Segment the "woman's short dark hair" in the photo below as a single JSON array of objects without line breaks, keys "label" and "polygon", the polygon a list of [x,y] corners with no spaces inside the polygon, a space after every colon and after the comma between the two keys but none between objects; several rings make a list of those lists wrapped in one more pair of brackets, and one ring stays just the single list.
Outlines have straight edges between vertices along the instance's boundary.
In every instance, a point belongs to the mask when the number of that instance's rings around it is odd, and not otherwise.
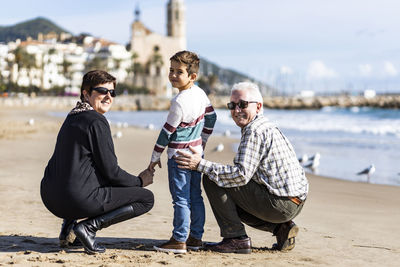
[{"label": "woman's short dark hair", "polygon": [[97,86],[98,85],[108,83],[113,83],[115,89],[116,85],[116,78],[110,74],[105,71],[99,70],[94,70],[86,73],[83,77],[83,79],[81,87],[81,93],[80,97],[81,101],[84,101],[84,97],[83,92],[85,89],[91,96],[92,90],[92,88]]}]

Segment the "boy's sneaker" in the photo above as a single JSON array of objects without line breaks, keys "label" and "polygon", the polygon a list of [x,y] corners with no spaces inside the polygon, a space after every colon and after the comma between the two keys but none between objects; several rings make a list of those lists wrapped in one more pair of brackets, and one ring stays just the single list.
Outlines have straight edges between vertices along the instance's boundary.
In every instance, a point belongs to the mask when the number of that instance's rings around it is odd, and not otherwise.
[{"label": "boy's sneaker", "polygon": [[186,245],[186,243],[177,241],[172,237],[171,238],[168,242],[167,242],[159,246],[154,246],[153,248],[157,251],[166,252],[170,252],[178,254],[182,254],[187,252]]},{"label": "boy's sneaker", "polygon": [[188,249],[192,250],[197,251],[203,247],[203,243],[202,240],[198,239],[195,238],[189,235],[189,237],[186,242],[186,245]]}]

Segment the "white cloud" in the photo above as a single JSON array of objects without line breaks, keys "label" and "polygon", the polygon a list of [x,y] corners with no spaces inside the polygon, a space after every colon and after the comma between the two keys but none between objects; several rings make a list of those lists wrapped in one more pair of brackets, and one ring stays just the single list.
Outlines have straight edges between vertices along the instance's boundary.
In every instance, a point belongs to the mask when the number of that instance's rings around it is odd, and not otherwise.
[{"label": "white cloud", "polygon": [[384,67],[383,71],[385,76],[396,76],[398,75],[398,71],[394,65],[389,61],[385,61],[384,63]]},{"label": "white cloud", "polygon": [[307,79],[310,80],[324,79],[328,78],[333,78],[337,76],[337,73],[332,69],[327,67],[322,61],[318,60],[313,60],[309,65],[307,72]]},{"label": "white cloud", "polygon": [[373,69],[371,64],[360,64],[358,67],[360,75],[364,77],[367,77],[371,75],[372,71],[372,69]]},{"label": "white cloud", "polygon": [[291,68],[288,66],[281,66],[280,69],[280,74],[283,75],[289,75],[293,74],[293,72],[292,68]]}]

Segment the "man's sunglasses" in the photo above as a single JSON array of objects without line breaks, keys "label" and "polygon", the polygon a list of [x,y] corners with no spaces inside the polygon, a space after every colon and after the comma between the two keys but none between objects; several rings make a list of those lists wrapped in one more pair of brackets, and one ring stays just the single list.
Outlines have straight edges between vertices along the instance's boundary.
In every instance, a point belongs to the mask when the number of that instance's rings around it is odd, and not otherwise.
[{"label": "man's sunglasses", "polygon": [[108,92],[110,92],[110,96],[113,97],[117,96],[116,95],[115,89],[108,89],[104,87],[95,87],[91,89],[94,90],[100,93],[100,94],[107,95]]},{"label": "man's sunglasses", "polygon": [[244,109],[247,108],[249,103],[259,103],[256,101],[250,101],[240,100],[239,103],[231,102],[227,103],[227,106],[229,110],[234,110],[237,105],[240,109]]}]

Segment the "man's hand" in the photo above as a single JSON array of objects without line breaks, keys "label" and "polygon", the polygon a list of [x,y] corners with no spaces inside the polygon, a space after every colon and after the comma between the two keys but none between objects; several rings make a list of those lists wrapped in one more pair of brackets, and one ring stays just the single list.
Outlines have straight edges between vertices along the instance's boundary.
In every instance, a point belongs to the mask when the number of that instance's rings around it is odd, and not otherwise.
[{"label": "man's hand", "polygon": [[178,152],[180,156],[175,157],[175,161],[178,163],[178,167],[180,168],[193,170],[197,170],[197,167],[202,158],[200,153],[198,152],[190,146],[189,149],[194,153],[192,154],[187,152],[181,151],[176,151]]},{"label": "man's hand", "polygon": [[158,165],[160,169],[161,167],[162,169],[162,166],[160,160],[156,162],[150,162],[149,166],[148,167],[149,170],[154,172],[155,170],[155,166]]},{"label": "man's hand", "polygon": [[140,173],[139,176],[142,180],[142,187],[147,187],[145,186],[149,185],[153,183],[154,170],[152,171],[148,169],[146,169]]}]

